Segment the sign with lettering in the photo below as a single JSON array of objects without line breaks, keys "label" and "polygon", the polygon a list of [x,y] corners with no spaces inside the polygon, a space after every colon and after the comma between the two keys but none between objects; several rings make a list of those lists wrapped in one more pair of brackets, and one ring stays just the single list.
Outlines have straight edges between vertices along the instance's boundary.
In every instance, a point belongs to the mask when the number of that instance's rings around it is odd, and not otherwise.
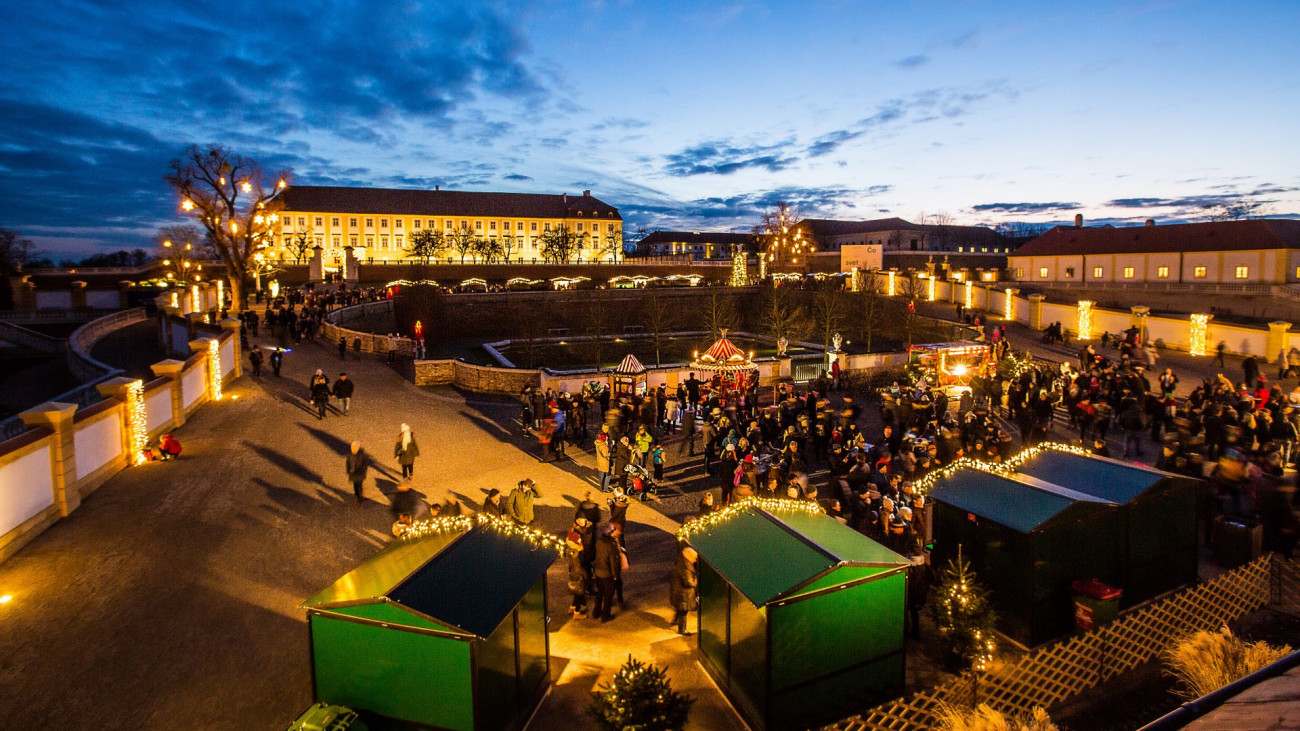
[{"label": "sign with lettering", "polygon": [[865,271],[883,269],[883,257],[882,246],[878,245],[845,245],[841,247],[841,272],[850,272],[855,268]]}]

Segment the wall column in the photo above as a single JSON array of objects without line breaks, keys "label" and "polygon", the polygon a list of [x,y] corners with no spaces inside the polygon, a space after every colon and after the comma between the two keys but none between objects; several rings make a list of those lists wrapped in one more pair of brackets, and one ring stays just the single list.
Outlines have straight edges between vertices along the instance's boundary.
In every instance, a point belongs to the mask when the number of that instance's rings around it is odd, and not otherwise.
[{"label": "wall column", "polygon": [[1046,295],[1040,294],[1028,294],[1029,308],[1029,324],[1031,328],[1037,331],[1043,329],[1042,314],[1042,305]]},{"label": "wall column", "polygon": [[[1282,321],[1274,321],[1269,323],[1269,330],[1266,343],[1266,351],[1264,355],[1265,362],[1272,362],[1283,350],[1287,349],[1288,339],[1288,332],[1293,323]],[[1285,358],[1281,358],[1284,363]]]},{"label": "wall column", "polygon": [[222,329],[231,333],[232,337],[233,370],[230,372],[229,379],[239,378],[242,374],[242,342],[240,333],[243,322],[236,318],[229,317],[221,320],[220,325]]},{"label": "wall column", "polygon": [[78,405],[58,402],[47,402],[20,413],[21,420],[29,426],[50,428],[54,432],[51,445],[53,500],[64,518],[80,505],[80,494],[69,488],[75,485],[77,477],[73,432],[73,417]]},{"label": "wall column", "polygon": [[320,282],[324,280],[323,259],[323,248],[317,244],[310,249],[312,253],[309,263],[309,270],[308,281],[313,282]]},{"label": "wall column", "polygon": [[168,378],[170,382],[173,428],[179,427],[185,423],[181,374],[184,367],[184,362],[173,359],[167,359],[151,365],[151,369],[156,377],[163,377]]},{"label": "wall column", "polygon": [[82,281],[75,281],[70,283],[71,297],[71,309],[75,310],[86,308],[86,282]]}]

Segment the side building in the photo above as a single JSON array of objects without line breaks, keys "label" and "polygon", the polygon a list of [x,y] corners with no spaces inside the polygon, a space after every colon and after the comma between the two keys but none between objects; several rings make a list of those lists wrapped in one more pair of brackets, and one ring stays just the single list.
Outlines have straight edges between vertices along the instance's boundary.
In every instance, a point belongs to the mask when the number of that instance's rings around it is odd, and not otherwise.
[{"label": "side building", "polygon": [[[280,197],[284,204],[271,253],[272,257],[290,262],[300,257],[295,245],[300,240],[322,248],[326,267],[338,266],[344,258],[344,247],[353,247],[355,256],[362,261],[393,262],[407,259],[406,247],[414,233],[426,229],[498,242],[511,259],[542,260],[542,234],[564,227],[581,241],[572,259],[609,260],[622,256],[622,219],[617,209],[583,191],[581,196],[511,193],[314,186],[290,186]],[[459,262],[460,253],[449,248],[436,258]],[[465,261],[478,258],[470,252]]]},{"label": "side building", "polygon": [[860,221],[847,221],[824,219],[805,219],[798,224],[812,238],[820,252],[835,252],[848,245],[879,246],[885,253],[906,251],[958,253],[1005,254],[1015,249],[1016,241],[986,227],[942,224],[916,224],[897,217]]},{"label": "side building", "polygon": [[757,238],[751,234],[722,232],[714,232],[660,231],[656,230],[647,235],[637,245],[637,256],[689,255],[695,260],[730,258],[735,251],[755,251],[757,246]]},{"label": "side building", "polygon": [[1075,227],[1057,227],[1025,244],[1008,257],[1008,279],[1030,283],[1082,284],[1093,283],[1203,283],[1280,284],[1300,282],[1300,220],[1263,219],[1183,224],[1157,225],[1149,219],[1144,226],[1118,228],[1108,227],[1084,227],[1077,217]]}]

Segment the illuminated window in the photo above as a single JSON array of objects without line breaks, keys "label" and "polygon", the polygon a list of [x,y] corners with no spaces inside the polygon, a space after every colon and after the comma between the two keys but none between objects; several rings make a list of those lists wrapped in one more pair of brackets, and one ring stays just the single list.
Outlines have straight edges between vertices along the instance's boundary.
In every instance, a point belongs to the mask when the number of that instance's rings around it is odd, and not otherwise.
[{"label": "illuminated window", "polygon": [[353,247],[357,247],[358,243],[358,235],[350,235],[350,243]]},{"label": "illuminated window", "polygon": [[381,235],[380,237],[381,247],[386,249],[388,246],[388,235]]},{"label": "illuminated window", "polygon": [[337,248],[341,246],[341,236],[335,234],[332,238],[334,247]]},{"label": "illuminated window", "polygon": [[1235,279],[1247,279],[1249,276],[1249,266],[1235,266]]},{"label": "illuminated window", "polygon": [[374,244],[374,235],[366,235],[366,242],[367,248],[373,248]]},{"label": "illuminated window", "polygon": [[1196,266],[1193,270],[1193,278],[1205,278],[1207,274],[1207,268],[1204,266]]},{"label": "illuminated window", "polygon": [[323,218],[321,217],[315,217],[314,222],[315,222],[315,226],[319,227],[323,225]]},{"label": "illuminated window", "polygon": [[1065,278],[1073,278],[1075,274],[1075,269],[1072,267],[1066,267],[1065,270]]},{"label": "illuminated window", "polygon": [[1093,271],[1093,275],[1094,279],[1102,279],[1104,271],[1102,267],[1094,267]]},{"label": "illuminated window", "polygon": [[395,235],[395,246],[399,249],[404,248],[403,237],[402,233]]},{"label": "illuminated window", "polygon": [[315,238],[315,245],[323,247],[324,239],[323,235],[316,235]]},{"label": "illuminated window", "polygon": [[1169,266],[1161,266],[1157,268],[1157,279],[1165,279],[1169,278]]},{"label": "illuminated window", "polygon": [[1123,267],[1123,278],[1128,279],[1133,279],[1135,275],[1135,271],[1134,267]]},{"label": "illuminated window", "polygon": [[1019,280],[1024,278],[1024,268],[1015,268],[1015,279]]},{"label": "illuminated window", "polygon": [[1040,267],[1039,274],[1040,278],[1045,279],[1048,277],[1048,267]]}]

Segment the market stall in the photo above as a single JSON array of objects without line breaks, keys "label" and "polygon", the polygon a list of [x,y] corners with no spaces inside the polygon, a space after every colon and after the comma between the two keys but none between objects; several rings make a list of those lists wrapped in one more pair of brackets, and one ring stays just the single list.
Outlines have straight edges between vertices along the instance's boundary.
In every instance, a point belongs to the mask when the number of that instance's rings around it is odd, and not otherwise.
[{"label": "market stall", "polygon": [[996,367],[989,344],[964,341],[912,345],[909,349],[909,368],[928,380],[930,384],[944,390],[950,397],[959,395],[963,391],[969,391],[974,378],[990,375]]},{"label": "market stall", "polygon": [[646,369],[633,354],[628,354],[615,369],[613,377],[613,395],[616,400],[622,396],[644,396],[647,391],[648,375]]},{"label": "market stall", "polygon": [[303,604],[308,613],[314,699],[422,726],[468,731],[521,729],[541,701],[550,683],[546,598],[546,570],[558,555],[554,538],[482,516],[439,519],[414,525],[406,537],[398,539]]},{"label": "market stall", "polygon": [[699,552],[699,646],[704,667],[751,727],[762,730],[815,728],[859,711],[901,691],[904,681],[903,631],[908,560],[822,513],[815,503],[796,501],[748,500],[693,524],[688,523],[679,534]]},{"label": "market stall", "polygon": [[1114,586],[1121,586],[1120,515],[1115,502],[1017,473],[1002,474],[975,468],[959,469],[935,481],[928,493],[934,502],[932,564],[942,567],[960,551],[989,591],[998,616],[998,630],[1016,642],[1032,647],[1065,635],[1073,628],[1073,605],[1070,584],[1077,580],[1097,579]]}]

